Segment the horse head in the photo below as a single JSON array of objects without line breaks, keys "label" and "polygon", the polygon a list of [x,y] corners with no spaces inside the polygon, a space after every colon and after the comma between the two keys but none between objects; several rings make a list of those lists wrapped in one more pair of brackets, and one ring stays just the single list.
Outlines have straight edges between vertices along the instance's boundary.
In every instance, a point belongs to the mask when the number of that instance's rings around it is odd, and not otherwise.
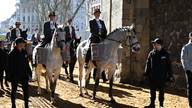
[{"label": "horse head", "polygon": [[62,25],[60,26],[58,26],[55,31],[54,36],[54,44],[60,48],[61,50],[65,50],[65,35],[64,26]]},{"label": "horse head", "polygon": [[21,34],[21,38],[22,36],[26,41],[27,39],[27,35],[28,27],[26,30],[22,30]]},{"label": "horse head", "polygon": [[77,48],[81,41],[81,37],[75,37],[75,41],[73,43],[75,50]]},{"label": "horse head", "polygon": [[134,28],[134,24],[132,24],[132,25],[124,29],[125,33],[124,32],[125,38],[125,44],[124,42],[125,45],[130,47],[133,51],[139,51],[140,50],[140,46],[136,36],[136,32]]}]

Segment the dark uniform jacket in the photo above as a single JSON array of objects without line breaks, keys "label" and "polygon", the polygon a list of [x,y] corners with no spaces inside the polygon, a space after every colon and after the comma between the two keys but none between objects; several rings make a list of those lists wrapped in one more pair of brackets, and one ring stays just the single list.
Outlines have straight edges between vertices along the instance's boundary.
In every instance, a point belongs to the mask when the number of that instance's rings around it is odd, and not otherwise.
[{"label": "dark uniform jacket", "polygon": [[37,34],[37,38],[35,38],[35,33],[34,33],[31,38],[32,43],[33,41],[32,45],[37,45],[39,41],[40,42],[41,42],[41,38],[39,34]]},{"label": "dark uniform jacket", "polygon": [[155,50],[155,49],[150,52],[148,58],[145,70],[145,76],[148,76],[150,81],[159,82],[165,82],[169,79],[168,78],[172,77],[172,64],[171,62],[169,53],[162,48],[161,51],[159,51]]},{"label": "dark uniform jacket", "polygon": [[[11,41],[15,41],[16,37],[17,39],[16,32],[16,28],[15,28],[11,30]],[[22,33],[22,29],[19,28],[20,32],[20,35]]]},{"label": "dark uniform jacket", "polygon": [[5,49],[6,48],[2,49],[0,47],[0,70],[4,70],[8,68],[8,58],[9,50]]},{"label": "dark uniform jacket", "polygon": [[11,38],[11,32],[7,32],[6,37],[7,42],[9,42]]},{"label": "dark uniform jacket", "polygon": [[73,38],[74,39],[76,35],[75,30],[73,26],[71,26],[72,28],[72,38],[70,36],[70,31],[69,26],[66,26],[64,30],[66,33],[65,38],[66,42],[69,41]]},{"label": "dark uniform jacket", "polygon": [[23,48],[20,52],[17,48],[16,46],[9,54],[8,60],[9,60],[8,64],[10,72],[10,77],[11,81],[28,81],[30,75],[31,78],[32,74],[31,70],[29,66],[29,62],[27,57],[27,53]]},{"label": "dark uniform jacket", "polygon": [[[44,39],[43,37],[42,42],[40,46],[44,47],[46,44],[51,42],[52,38],[52,36],[54,32],[55,31],[51,30],[50,25],[50,21],[48,21],[44,23],[44,30],[43,31],[44,35]],[[54,23],[56,29],[56,25],[54,21]]]},{"label": "dark uniform jacket", "polygon": [[89,21],[90,27],[90,32],[93,34],[90,36],[97,36],[98,38],[98,36],[102,38],[105,38],[107,34],[107,32],[104,22],[101,20],[99,20],[102,26],[101,31],[102,35],[99,35],[99,27],[96,21],[96,19],[91,20]]}]

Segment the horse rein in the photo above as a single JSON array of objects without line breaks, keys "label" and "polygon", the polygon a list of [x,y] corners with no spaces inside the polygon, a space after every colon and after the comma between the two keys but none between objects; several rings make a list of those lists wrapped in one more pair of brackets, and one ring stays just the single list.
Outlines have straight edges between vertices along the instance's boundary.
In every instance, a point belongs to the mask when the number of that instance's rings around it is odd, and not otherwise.
[{"label": "horse rein", "polygon": [[[125,46],[130,48],[130,50],[132,46],[137,45],[140,43],[138,42],[133,43],[131,37],[129,36],[127,36],[125,40],[125,42],[122,42],[112,39],[106,37],[105,39],[106,39],[117,42],[117,43],[121,43]],[[130,45],[125,44],[128,38],[129,38],[129,41]],[[132,43],[132,44],[131,45],[131,43]]]}]

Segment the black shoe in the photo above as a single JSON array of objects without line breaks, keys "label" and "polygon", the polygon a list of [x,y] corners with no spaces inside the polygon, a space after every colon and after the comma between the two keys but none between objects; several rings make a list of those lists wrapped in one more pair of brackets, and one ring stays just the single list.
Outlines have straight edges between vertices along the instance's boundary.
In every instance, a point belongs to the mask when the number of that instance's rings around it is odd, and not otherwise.
[{"label": "black shoe", "polygon": [[150,104],[150,105],[143,107],[146,108],[155,108],[155,105],[154,104]]},{"label": "black shoe", "polygon": [[84,68],[87,69],[89,68],[87,63],[85,63]]}]

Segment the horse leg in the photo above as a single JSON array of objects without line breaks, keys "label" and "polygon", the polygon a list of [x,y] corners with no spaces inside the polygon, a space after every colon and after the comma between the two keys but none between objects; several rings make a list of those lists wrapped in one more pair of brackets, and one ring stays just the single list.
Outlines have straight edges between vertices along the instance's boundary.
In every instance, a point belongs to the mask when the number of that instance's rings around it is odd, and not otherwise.
[{"label": "horse leg", "polygon": [[39,95],[41,95],[40,80],[40,77],[41,69],[38,67],[35,68],[35,74],[36,72],[38,86],[37,93]]},{"label": "horse leg", "polygon": [[[52,72],[49,70],[47,70],[48,78],[49,76],[50,85],[50,89],[51,93],[50,91],[50,97],[51,103],[54,103],[54,85],[52,79]],[[57,77],[58,77],[58,76],[57,75]]]},{"label": "horse leg", "polygon": [[92,68],[91,66],[86,72],[85,75],[85,87],[84,85],[85,93],[83,94],[88,95],[87,86],[89,83],[89,78]]},{"label": "horse leg", "polygon": [[116,69],[112,69],[112,71],[110,68],[109,73],[109,77],[110,81],[109,86],[110,84],[109,93],[109,97],[111,98],[111,102],[114,103],[115,103],[115,99],[113,97],[112,91],[113,81],[113,77],[115,70]]},{"label": "horse leg", "polygon": [[64,63],[65,70],[66,76],[67,74],[67,79],[69,79],[69,74],[68,73],[67,66],[66,66],[68,62],[67,61],[65,65]]},{"label": "horse leg", "polygon": [[94,100],[95,100],[96,92],[97,86],[99,85],[99,81],[101,73],[101,69],[97,69],[95,83],[95,89],[94,87],[93,95],[91,99]]},{"label": "horse leg", "polygon": [[47,70],[46,73],[46,77],[45,75],[46,83],[46,88],[45,93],[49,93],[49,78]]},{"label": "horse leg", "polygon": [[70,82],[74,83],[73,74],[74,69],[76,61],[77,61],[75,57],[75,60],[71,61],[69,64],[70,77]]},{"label": "horse leg", "polygon": [[79,63],[78,71],[79,70],[78,75],[78,79],[79,81],[78,80],[79,90],[79,96],[82,96],[82,81],[83,67],[83,63]]}]

